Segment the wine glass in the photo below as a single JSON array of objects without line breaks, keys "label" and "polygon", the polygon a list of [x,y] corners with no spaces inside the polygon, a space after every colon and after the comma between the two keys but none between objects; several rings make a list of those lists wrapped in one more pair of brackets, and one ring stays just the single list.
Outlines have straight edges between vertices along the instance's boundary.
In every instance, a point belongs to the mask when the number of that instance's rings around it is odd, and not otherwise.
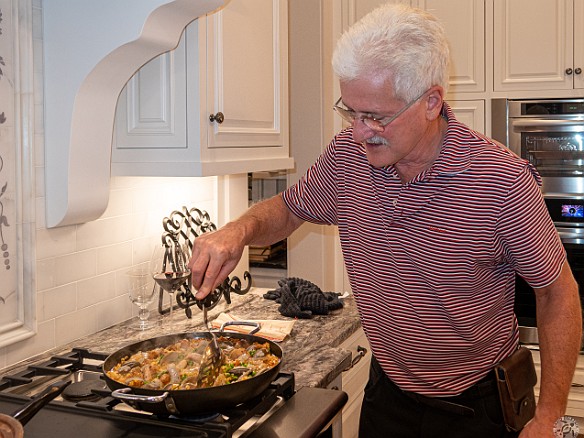
[{"label": "wine glass", "polygon": [[176,239],[169,236],[164,236],[162,244],[156,245],[152,256],[150,269],[152,276],[157,284],[170,295],[170,302],[169,317],[172,319],[174,303],[174,294],[177,289],[188,280],[191,272],[187,265],[188,261],[188,250],[185,245],[181,245]]},{"label": "wine glass", "polygon": [[129,292],[129,297],[131,301],[139,307],[139,313],[138,311],[139,321],[135,324],[131,326],[140,330],[144,330],[153,326],[152,322],[148,320],[150,313],[148,307],[153,301],[156,289],[154,285],[144,285],[144,286],[132,288]]},{"label": "wine glass", "polygon": [[127,273],[129,280],[129,299],[139,307],[139,321],[131,326],[140,330],[144,330],[153,326],[152,322],[148,321],[150,313],[149,306],[154,300],[156,288],[147,269],[147,268],[142,267],[140,268],[134,268]]}]

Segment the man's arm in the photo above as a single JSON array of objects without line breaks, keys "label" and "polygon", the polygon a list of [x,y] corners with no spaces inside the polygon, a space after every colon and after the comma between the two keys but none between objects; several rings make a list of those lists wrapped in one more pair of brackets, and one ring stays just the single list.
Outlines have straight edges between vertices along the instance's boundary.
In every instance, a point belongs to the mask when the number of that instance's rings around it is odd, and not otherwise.
[{"label": "man's arm", "polygon": [[230,222],[217,231],[210,233],[204,233],[195,239],[191,259],[189,264],[192,274],[192,284],[197,289],[196,298],[201,300],[223,281],[235,268],[241,257],[245,246],[250,244],[263,245],[274,243],[287,237],[304,222],[296,216],[287,208],[280,194],[256,204],[235,221]]},{"label": "man's arm", "polygon": [[526,426],[520,437],[553,437],[553,426],[555,421],[565,414],[567,399],[571,384],[581,343],[582,329],[582,314],[577,283],[574,278],[567,262],[565,262],[560,275],[557,280],[547,287],[535,289],[537,313],[537,320],[541,360],[541,379],[539,399],[534,419]]}]

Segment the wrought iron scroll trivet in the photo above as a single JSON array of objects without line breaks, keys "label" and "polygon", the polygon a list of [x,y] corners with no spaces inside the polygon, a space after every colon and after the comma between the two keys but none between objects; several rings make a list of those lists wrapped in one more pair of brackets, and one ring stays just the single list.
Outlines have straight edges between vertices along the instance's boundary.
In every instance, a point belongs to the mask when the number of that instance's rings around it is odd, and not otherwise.
[{"label": "wrought iron scroll trivet", "polygon": [[[181,210],[174,211],[167,217],[163,219],[163,227],[165,231],[164,235],[188,246],[189,252],[191,252],[196,238],[202,234],[208,232],[214,231],[218,228],[211,222],[209,214],[205,211],[194,208],[189,209],[184,205]],[[223,295],[229,305],[231,302],[230,294],[235,293],[241,295],[245,294],[250,290],[252,282],[250,272],[244,271],[244,279],[247,283],[244,289],[242,289],[242,281],[236,276],[228,277],[203,300],[196,300],[192,291],[191,279],[190,278],[176,292],[176,300],[179,307],[185,309],[185,313],[188,318],[192,317],[191,307],[196,304],[201,310],[203,303],[209,309],[215,307]],[[162,307],[164,291],[160,289],[158,309],[159,313],[165,313],[169,310],[163,310]]]}]

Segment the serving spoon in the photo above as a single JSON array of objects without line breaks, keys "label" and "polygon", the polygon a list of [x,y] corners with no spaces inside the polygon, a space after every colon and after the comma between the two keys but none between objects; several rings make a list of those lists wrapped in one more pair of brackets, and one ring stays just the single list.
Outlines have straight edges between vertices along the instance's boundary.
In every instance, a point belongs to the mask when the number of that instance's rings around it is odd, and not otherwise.
[{"label": "serving spoon", "polygon": [[200,365],[196,385],[196,387],[208,387],[213,385],[220,372],[222,366],[224,362],[224,354],[219,345],[215,333],[211,331],[208,320],[207,311],[207,307],[204,303],[202,306],[204,323],[211,336],[211,340],[205,350]]}]

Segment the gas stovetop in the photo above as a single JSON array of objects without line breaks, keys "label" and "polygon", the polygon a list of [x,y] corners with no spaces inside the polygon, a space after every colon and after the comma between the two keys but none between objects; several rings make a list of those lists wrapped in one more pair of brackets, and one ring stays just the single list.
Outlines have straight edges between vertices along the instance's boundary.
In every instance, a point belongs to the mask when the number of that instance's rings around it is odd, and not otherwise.
[{"label": "gas stovetop", "polygon": [[0,376],[0,413],[11,414],[55,381],[68,380],[72,382],[59,397],[43,408],[25,425],[25,436],[62,437],[145,437],[206,437],[211,438],[245,436],[245,429],[253,429],[255,423],[261,423],[261,417],[267,417],[294,395],[294,375],[281,372],[263,394],[252,400],[219,413],[210,413],[187,417],[159,416],[134,409],[111,396],[111,392],[101,377],[101,364],[109,355],[76,348],[69,352],[29,366],[13,374]]}]

